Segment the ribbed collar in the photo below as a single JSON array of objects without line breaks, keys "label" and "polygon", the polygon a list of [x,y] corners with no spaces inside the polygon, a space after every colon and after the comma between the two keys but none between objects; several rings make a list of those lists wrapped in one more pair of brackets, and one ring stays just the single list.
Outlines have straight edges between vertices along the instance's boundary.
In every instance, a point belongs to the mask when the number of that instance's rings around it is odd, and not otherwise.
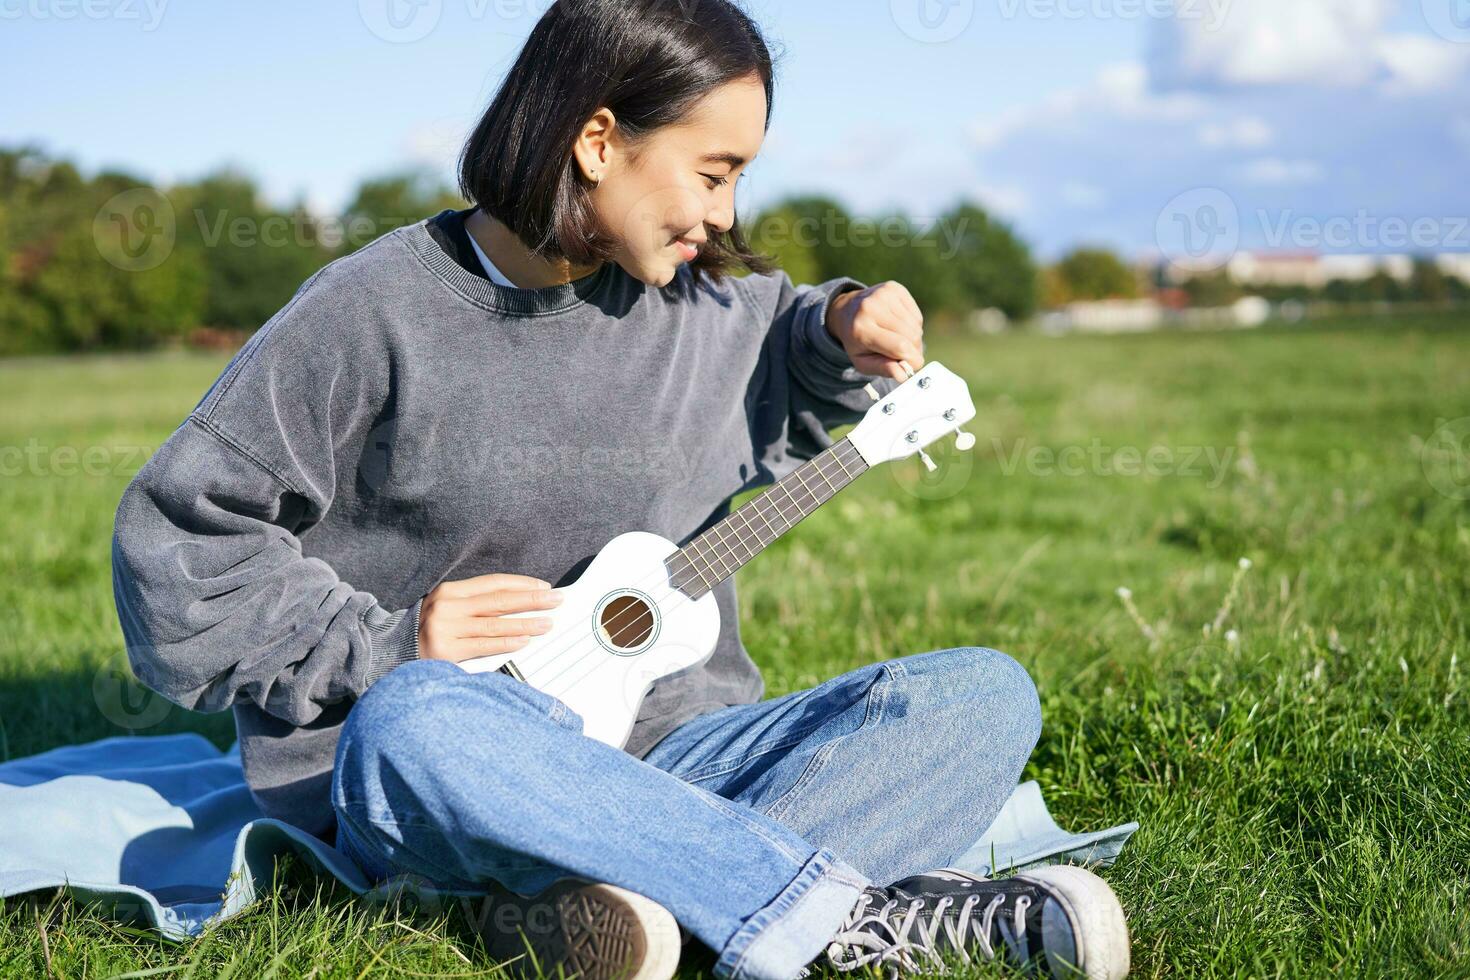
[{"label": "ribbed collar", "polygon": [[501,286],[466,270],[443,250],[428,231],[426,220],[402,228],[397,232],[434,274],[470,301],[493,311],[513,316],[538,316],[560,313],[579,306],[610,285],[622,271],[616,262],[605,261],[597,272],[566,284],[537,288],[517,288]]}]

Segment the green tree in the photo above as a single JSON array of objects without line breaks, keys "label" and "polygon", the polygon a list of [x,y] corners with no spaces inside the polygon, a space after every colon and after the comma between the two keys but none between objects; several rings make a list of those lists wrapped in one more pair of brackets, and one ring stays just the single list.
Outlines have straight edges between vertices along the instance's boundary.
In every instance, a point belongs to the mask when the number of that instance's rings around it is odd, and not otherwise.
[{"label": "green tree", "polygon": [[344,213],[340,244],[333,243],[341,254],[346,254],[395,229],[418,221],[447,209],[464,209],[466,205],[462,198],[431,172],[420,170],[408,170],[371,179],[362,183]]},{"label": "green tree", "polygon": [[1107,249],[1096,247],[1080,247],[1068,253],[1053,268],[1057,287],[1068,300],[1098,300],[1116,298],[1130,299],[1139,296],[1139,286],[1136,274],[1119,256]]},{"label": "green tree", "polygon": [[1420,256],[1414,259],[1408,292],[1412,299],[1422,302],[1433,303],[1444,303],[1452,298],[1452,288],[1450,279],[1431,257]]},{"label": "green tree", "polygon": [[748,236],[754,250],[773,257],[795,283],[817,283],[852,273],[844,270],[852,268],[842,244],[848,240],[853,218],[837,201],[825,197],[810,196],[792,198],[760,213],[749,230]]},{"label": "green tree", "polygon": [[[203,267],[171,248],[171,225],[152,208],[167,209],[163,197],[134,177],[107,172],[88,182],[68,163],[51,159],[31,148],[0,152],[0,329],[0,353],[14,353],[148,346],[174,339],[196,322],[203,302]],[[146,212],[150,222],[147,229],[117,228],[112,220]],[[140,246],[130,254],[128,245]]]},{"label": "green tree", "polygon": [[1037,269],[1028,246],[1006,223],[993,219],[980,205],[962,201],[940,218],[949,245],[941,260],[944,274],[955,283],[956,301],[967,311],[995,307],[1014,320],[1029,317],[1037,307]]},{"label": "green tree", "polygon": [[279,310],[303,283],[333,256],[320,242],[316,221],[300,206],[284,212],[264,205],[251,178],[236,172],[220,171],[190,185],[177,188],[173,194],[178,225],[178,252],[194,256],[206,270],[206,302],[200,325],[253,332]]},{"label": "green tree", "polygon": [[1243,292],[1227,271],[1223,270],[1194,276],[1187,280],[1182,287],[1192,306],[1209,308],[1227,306],[1234,303],[1243,296]]}]

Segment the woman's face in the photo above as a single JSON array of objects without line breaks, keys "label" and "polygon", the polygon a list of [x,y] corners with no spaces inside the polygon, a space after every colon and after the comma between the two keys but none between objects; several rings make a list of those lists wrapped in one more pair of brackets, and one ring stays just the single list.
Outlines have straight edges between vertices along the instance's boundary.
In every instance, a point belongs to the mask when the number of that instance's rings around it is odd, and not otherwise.
[{"label": "woman's face", "polygon": [[736,181],[761,148],[765,134],[766,100],[764,87],[754,75],[748,80],[732,81],[709,93],[683,122],[657,130],[633,155],[620,137],[613,116],[604,109],[587,124],[574,152],[584,174],[601,176],[601,182],[590,196],[602,227],[618,241],[616,260],[628,274],[657,287],[670,283],[681,263],[691,261],[713,232],[725,232],[733,225]]}]

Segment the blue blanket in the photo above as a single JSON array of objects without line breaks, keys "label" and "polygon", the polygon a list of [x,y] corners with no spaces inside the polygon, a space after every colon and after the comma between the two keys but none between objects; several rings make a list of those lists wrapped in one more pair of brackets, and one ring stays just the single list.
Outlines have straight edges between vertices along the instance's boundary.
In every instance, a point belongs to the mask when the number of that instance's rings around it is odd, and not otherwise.
[{"label": "blue blanket", "polygon": [[[293,853],[318,874],[329,875],[371,902],[410,891],[427,907],[455,895],[397,881],[372,886],[350,859],[310,834],[261,815],[246,789],[237,751],[222,753],[200,735],[107,738],[0,764],[0,897],[58,887],[116,919],[151,928],[169,940],[185,940],[241,911],[272,883],[275,858]],[[1086,864],[1110,864],[1138,826],[1135,822],[1090,834],[1068,834],[1051,819],[1036,782],[1020,784],[989,830],[954,865],[980,874],[1061,861]]]}]

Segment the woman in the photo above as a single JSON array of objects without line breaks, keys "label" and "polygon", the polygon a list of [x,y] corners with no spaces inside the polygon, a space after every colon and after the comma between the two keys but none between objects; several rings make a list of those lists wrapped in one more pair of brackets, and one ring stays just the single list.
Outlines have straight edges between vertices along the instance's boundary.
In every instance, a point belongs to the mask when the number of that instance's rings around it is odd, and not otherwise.
[{"label": "woman", "polygon": [[526,613],[553,608],[580,561],[623,530],[645,529],[684,542],[726,514],[731,496],[783,474],[830,443],[826,428],[858,420],[869,400],[862,388],[922,365],[921,314],[903,286],[841,279],[800,289],[749,251],[734,215],[734,184],[762,147],[772,101],[772,60],[754,24],[728,1],[560,0],[544,15],[462,154],[462,190],[473,205],[396,231],[318,272],[244,347],[122,497],[114,541],[115,595],[133,666],[143,682],[189,709],[234,711],[246,777],[263,811],[332,840],[377,880],[404,873],[494,899],[479,928],[493,954],[514,955],[527,940],[541,970],[659,979],[674,972],[681,926],[715,951],[720,976],[789,978],[816,960],[843,970],[877,960],[906,970],[933,966],[944,952],[1111,977],[1127,972],[1126,932],[1113,894],[1089,872],[1064,867],[995,883],[941,868],[984,832],[1013,788],[1040,731],[1037,695],[1022,667],[981,647],[944,650],[865,666],[809,690],[762,702],[762,678],[740,643],[733,579],[715,589],[724,630],[709,662],[652,689],[625,751],[581,735],[581,719],[556,699],[506,675],[465,673],[455,662],[520,648],[547,623]]}]

